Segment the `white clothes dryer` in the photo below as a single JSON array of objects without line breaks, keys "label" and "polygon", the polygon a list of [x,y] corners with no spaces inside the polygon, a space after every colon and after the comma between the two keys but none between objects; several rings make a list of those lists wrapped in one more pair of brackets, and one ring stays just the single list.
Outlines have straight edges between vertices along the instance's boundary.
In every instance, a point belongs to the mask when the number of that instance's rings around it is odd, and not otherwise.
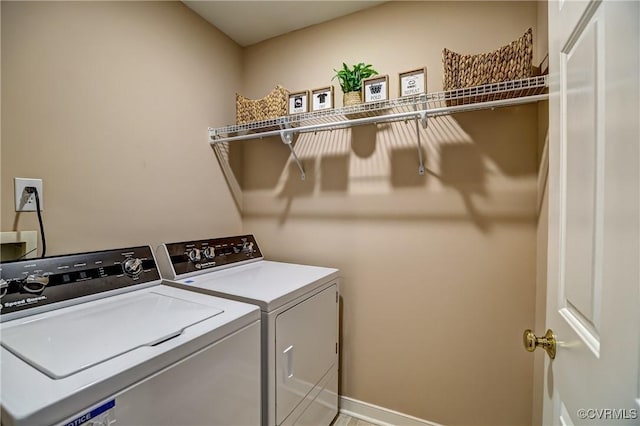
[{"label": "white clothes dryer", "polygon": [[256,425],[261,421],[260,311],[252,305],[183,290],[163,285],[151,247],[143,246],[130,248],[8,262],[0,265],[0,320],[1,422],[3,426],[66,425],[159,425]]},{"label": "white clothes dryer", "polygon": [[231,237],[165,244],[158,247],[157,256],[163,277],[171,279],[166,282],[176,287],[258,305],[262,311],[263,413],[262,425],[330,425],[338,411],[338,382],[339,350],[338,346],[339,282],[337,269],[269,261],[265,261],[253,235]]}]

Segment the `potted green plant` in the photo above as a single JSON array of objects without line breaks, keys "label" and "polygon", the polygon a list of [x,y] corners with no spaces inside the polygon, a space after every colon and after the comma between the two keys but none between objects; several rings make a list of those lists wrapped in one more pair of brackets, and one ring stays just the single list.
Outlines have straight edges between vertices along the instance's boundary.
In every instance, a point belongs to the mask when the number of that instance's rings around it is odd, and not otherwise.
[{"label": "potted green plant", "polygon": [[365,63],[361,62],[350,68],[344,62],[342,68],[338,70],[334,69],[335,74],[332,80],[337,78],[340,83],[343,94],[343,105],[345,106],[358,104],[362,102],[361,95],[362,81],[367,78],[377,75],[379,73],[369,64],[365,65]]}]

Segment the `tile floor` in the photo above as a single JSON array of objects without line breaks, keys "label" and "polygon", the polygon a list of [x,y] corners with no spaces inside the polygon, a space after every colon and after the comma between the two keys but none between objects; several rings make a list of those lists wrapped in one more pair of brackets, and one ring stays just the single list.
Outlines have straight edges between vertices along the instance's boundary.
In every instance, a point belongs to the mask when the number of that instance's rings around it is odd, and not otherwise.
[{"label": "tile floor", "polygon": [[332,424],[332,426],[377,426],[377,425],[355,418],[343,414],[339,414],[338,416]]}]

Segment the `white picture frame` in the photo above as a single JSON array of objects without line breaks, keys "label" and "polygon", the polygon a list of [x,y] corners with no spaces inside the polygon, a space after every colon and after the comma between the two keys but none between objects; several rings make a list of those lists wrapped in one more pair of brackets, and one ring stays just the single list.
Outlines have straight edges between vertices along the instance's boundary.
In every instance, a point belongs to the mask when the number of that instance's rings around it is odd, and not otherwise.
[{"label": "white picture frame", "polygon": [[290,93],[288,96],[288,115],[296,114],[305,113],[309,111],[309,90],[299,91],[300,92]]},{"label": "white picture frame", "polygon": [[334,89],[332,85],[327,87],[315,89],[311,91],[311,111],[318,111],[332,109],[334,108]]},{"label": "white picture frame", "polygon": [[362,98],[365,103],[385,101],[389,99],[389,82],[388,75],[382,75],[373,77],[363,80],[362,87]]},{"label": "white picture frame", "polygon": [[399,74],[399,97],[413,96],[427,93],[427,71],[426,67],[424,67],[400,73]]}]

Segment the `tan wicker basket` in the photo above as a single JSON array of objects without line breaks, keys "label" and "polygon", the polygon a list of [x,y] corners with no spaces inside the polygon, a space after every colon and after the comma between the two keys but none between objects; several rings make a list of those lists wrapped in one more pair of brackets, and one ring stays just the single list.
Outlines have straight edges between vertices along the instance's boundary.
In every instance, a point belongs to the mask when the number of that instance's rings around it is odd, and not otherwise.
[{"label": "tan wicker basket", "polygon": [[443,81],[443,87],[445,91],[526,78],[534,75],[532,64],[533,52],[532,28],[529,28],[522,37],[492,52],[473,55],[463,55],[444,48],[442,56],[444,70]]},{"label": "tan wicker basket", "polygon": [[268,95],[261,99],[254,100],[246,98],[242,95],[236,94],[236,124],[243,124],[251,122],[267,120],[287,115],[287,104],[289,91],[280,85],[277,85]]}]

